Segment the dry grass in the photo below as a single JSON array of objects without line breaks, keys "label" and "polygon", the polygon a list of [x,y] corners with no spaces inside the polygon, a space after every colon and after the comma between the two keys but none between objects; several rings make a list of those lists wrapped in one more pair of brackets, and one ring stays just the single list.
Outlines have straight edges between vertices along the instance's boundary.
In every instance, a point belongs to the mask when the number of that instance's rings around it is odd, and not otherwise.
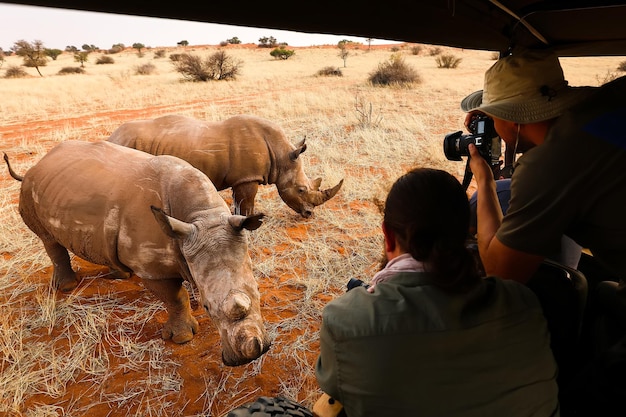
[{"label": "dry grass", "polygon": [[[76,65],[68,54],[42,68],[43,79],[31,68],[27,79],[0,79],[0,138],[3,151],[10,155],[15,171],[23,173],[57,143],[70,139],[103,140],[124,121],[177,112],[206,120],[221,120],[241,112],[269,118],[281,125],[294,143],[306,135],[309,146],[304,156],[307,175],[324,179],[323,186],[332,186],[343,178],[346,182],[338,195],[304,221],[282,203],[273,187],[263,187],[257,197],[257,209],[269,215],[263,227],[250,234],[250,252],[261,290],[263,313],[275,342],[269,352],[252,363],[235,369],[221,366],[214,329],[198,308],[201,333],[184,347],[160,340],[159,332],[165,316],[164,308],[136,280],[128,282],[101,277],[107,271],[74,258],[73,262],[84,280],[72,294],[54,294],[49,287],[51,266],[40,242],[24,225],[17,211],[19,184],[5,173],[0,176],[0,312],[0,414],[10,416],[162,416],[219,415],[260,395],[287,395],[310,406],[319,393],[315,383],[314,372],[320,314],[325,303],[342,293],[350,277],[368,278],[377,269],[381,254],[380,216],[375,203],[395,178],[414,165],[442,167],[462,179],[464,163],[445,161],[441,145],[445,134],[462,128],[463,116],[458,103],[468,93],[481,88],[483,71],[493,64],[492,53],[441,48],[463,60],[456,70],[439,70],[433,56],[412,55],[410,45],[400,49],[407,64],[417,69],[423,83],[407,88],[377,88],[366,84],[369,73],[392,55],[391,49],[352,50],[342,77],[315,77],[320,68],[343,65],[336,48],[296,48],[296,54],[286,62],[273,59],[265,49],[227,48],[227,52],[244,62],[240,78],[229,82],[183,83],[168,57],[174,50],[157,60],[149,50],[142,59],[132,51],[114,55],[115,65],[95,65],[96,56],[91,56],[84,75],[55,76],[60,67]],[[615,69],[624,58],[563,59],[566,75],[572,85],[597,85],[598,78]],[[151,75],[135,76],[132,69],[149,62],[156,66]],[[208,55],[217,48],[189,48],[187,52]],[[21,63],[17,57],[8,57],[4,68]]]}]

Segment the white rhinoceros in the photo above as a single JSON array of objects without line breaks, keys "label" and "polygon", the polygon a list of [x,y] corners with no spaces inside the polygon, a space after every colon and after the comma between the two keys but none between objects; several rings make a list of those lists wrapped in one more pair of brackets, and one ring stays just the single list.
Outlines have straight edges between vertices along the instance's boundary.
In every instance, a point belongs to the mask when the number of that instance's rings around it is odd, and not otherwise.
[{"label": "white rhinoceros", "polygon": [[261,314],[258,286],[253,273],[244,229],[253,230],[261,225],[263,214],[249,216],[233,215],[209,179],[201,172],[183,160],[170,156],[157,156],[107,142],[66,141],[56,146],[22,177],[12,171],[6,153],[5,158],[12,177],[22,181],[19,205],[19,211],[26,225],[40,237],[53,265],[53,286],[62,291],[69,291],[76,287],[78,282],[70,263],[68,250],[86,260],[125,274],[134,273],[166,306],[169,317],[162,331],[163,338],[182,343],[189,341],[198,330],[198,322],[192,315],[188,291],[182,286],[183,278],[193,283],[199,290],[202,305],[218,327],[221,338],[223,363],[232,366],[241,365],[257,358],[269,349],[270,342]]},{"label": "white rhinoceros", "polygon": [[332,189],[320,190],[321,178],[310,181],[304,171],[299,155],[307,149],[304,139],[296,147],[288,141],[279,126],[263,118],[247,115],[234,116],[221,122],[208,122],[180,115],[169,115],[150,120],[140,120],[124,123],[113,132],[108,141],[157,155],[167,154],[176,156],[189,162],[208,176],[219,191],[232,187],[233,198],[239,213],[248,215],[253,213],[255,198],[259,184],[275,184],[282,199],[289,207],[305,218],[311,216],[313,208],[332,198],[342,186],[343,179]]}]

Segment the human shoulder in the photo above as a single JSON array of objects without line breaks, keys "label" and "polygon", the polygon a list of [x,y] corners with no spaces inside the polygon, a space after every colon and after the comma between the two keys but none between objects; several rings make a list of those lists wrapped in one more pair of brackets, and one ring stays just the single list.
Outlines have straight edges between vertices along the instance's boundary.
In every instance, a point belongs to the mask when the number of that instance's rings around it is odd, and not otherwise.
[{"label": "human shoulder", "polygon": [[539,301],[533,291],[528,286],[516,281],[503,279],[494,276],[483,278],[483,283],[495,299],[513,309],[535,308],[540,307]]}]

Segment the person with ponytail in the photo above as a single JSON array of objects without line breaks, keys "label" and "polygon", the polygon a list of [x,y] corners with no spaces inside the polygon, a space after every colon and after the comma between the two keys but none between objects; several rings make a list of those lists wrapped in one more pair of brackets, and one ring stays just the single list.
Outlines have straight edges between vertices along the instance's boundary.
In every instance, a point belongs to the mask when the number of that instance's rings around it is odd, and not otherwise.
[{"label": "person with ponytail", "polygon": [[449,173],[438,169],[416,168],[402,176],[392,185],[385,202],[382,228],[387,264],[372,278],[369,288],[360,286],[329,302],[323,310],[320,334],[320,352],[316,366],[317,381],[324,394],[314,409],[314,414],[322,416],[320,401],[342,406],[341,413],[349,417],[404,416],[559,416],[556,364],[550,348],[550,338],[540,304],[532,291],[522,284],[509,280],[479,276],[475,258],[466,246],[470,215],[468,197],[461,183]]}]

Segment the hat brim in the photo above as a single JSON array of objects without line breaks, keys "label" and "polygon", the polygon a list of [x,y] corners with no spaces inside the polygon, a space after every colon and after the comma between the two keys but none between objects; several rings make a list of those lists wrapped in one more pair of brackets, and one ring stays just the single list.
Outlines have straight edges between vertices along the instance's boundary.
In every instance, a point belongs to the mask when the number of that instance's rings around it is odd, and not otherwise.
[{"label": "hat brim", "polygon": [[524,124],[534,123],[552,119],[561,115],[567,110],[589,96],[598,87],[566,87],[558,92],[555,96],[550,98],[541,96],[533,99],[517,97],[488,104],[482,103],[482,90],[474,92],[461,101],[461,105],[462,109],[467,112],[476,110],[484,113],[492,117],[517,123]]},{"label": "hat brim", "polygon": [[466,112],[469,112],[479,107],[482,103],[482,98],[483,90],[479,90],[472,93],[466,97],[461,101],[461,109]]}]

